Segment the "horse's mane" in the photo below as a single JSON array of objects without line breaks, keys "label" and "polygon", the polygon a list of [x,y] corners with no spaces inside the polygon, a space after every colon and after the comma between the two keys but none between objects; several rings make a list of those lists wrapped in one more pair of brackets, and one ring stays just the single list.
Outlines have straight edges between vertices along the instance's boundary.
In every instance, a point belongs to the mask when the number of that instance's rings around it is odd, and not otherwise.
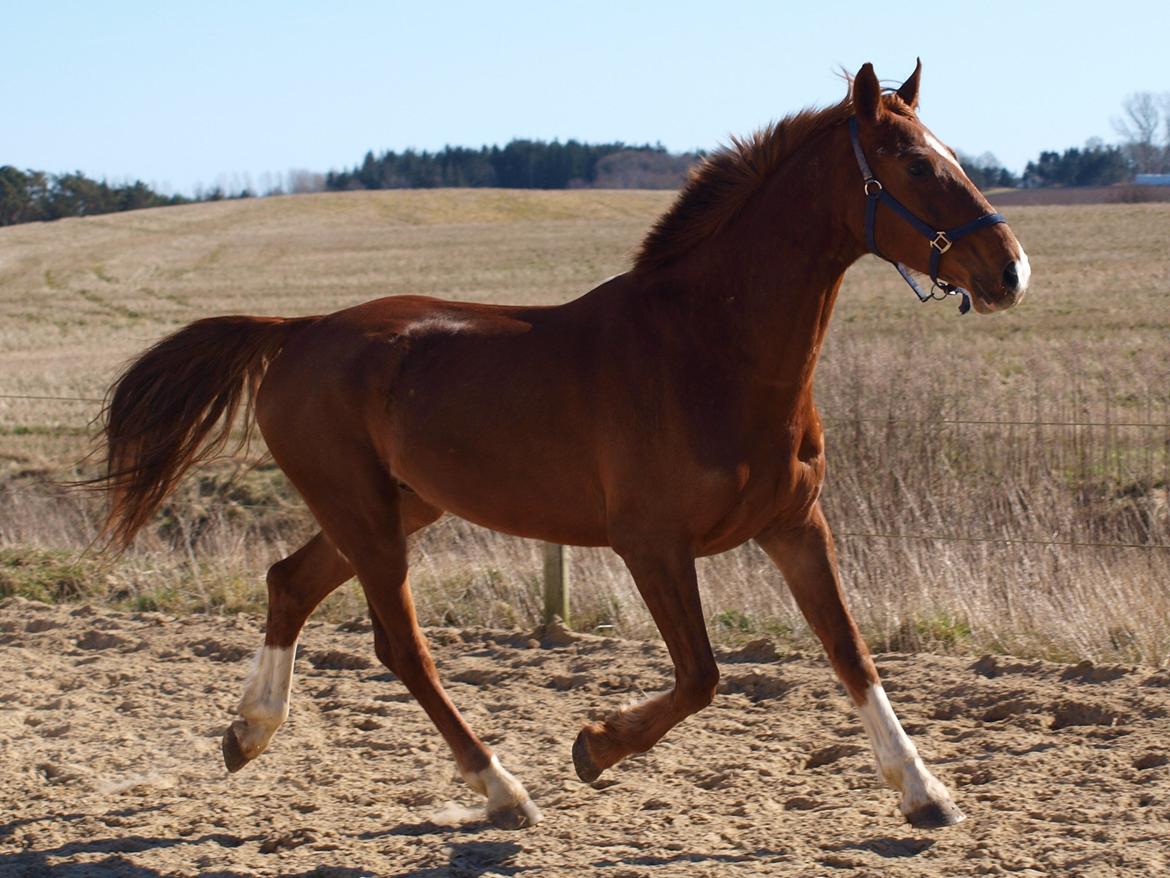
[{"label": "horse's mane", "polygon": [[[838,104],[823,108],[808,108],[764,127],[745,139],[733,136],[730,144],[709,155],[694,169],[671,208],[661,216],[644,239],[634,265],[634,271],[647,271],[662,267],[716,232],[738,213],[769,176],[807,142],[829,128],[845,122],[854,112],[853,100],[848,96]],[[886,95],[886,108],[902,115],[913,114],[897,96]]]}]

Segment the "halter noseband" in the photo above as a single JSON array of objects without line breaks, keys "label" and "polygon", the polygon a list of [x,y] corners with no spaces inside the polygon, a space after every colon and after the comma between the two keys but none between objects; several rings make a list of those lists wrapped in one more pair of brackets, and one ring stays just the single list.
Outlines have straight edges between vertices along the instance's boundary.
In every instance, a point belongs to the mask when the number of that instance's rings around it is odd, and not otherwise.
[{"label": "halter noseband", "polygon": [[[922,302],[935,298],[936,289],[947,295],[961,295],[960,313],[965,314],[971,308],[970,297],[966,290],[937,278],[941,256],[949,250],[954,243],[983,227],[1007,222],[999,212],[987,214],[951,230],[937,231],[918,217],[888,193],[870,169],[859,140],[857,116],[851,116],[848,122],[853,151],[863,178],[863,190],[867,199],[865,229],[868,247],[871,252],[894,265]],[[876,243],[875,228],[878,203],[887,204],[930,242],[929,276],[932,282],[931,292],[924,292],[903,263],[890,260],[881,253]]]}]

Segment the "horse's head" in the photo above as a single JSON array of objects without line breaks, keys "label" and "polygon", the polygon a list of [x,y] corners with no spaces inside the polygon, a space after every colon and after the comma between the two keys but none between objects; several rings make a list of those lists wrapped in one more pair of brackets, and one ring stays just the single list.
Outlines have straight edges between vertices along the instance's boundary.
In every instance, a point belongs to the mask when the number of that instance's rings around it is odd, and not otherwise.
[{"label": "horse's head", "polygon": [[1028,259],[1018,240],[962,169],[956,156],[917,117],[921,64],[896,92],[884,94],[871,64],[866,63],[853,79],[852,98],[857,125],[851,124],[858,167],[856,210],[850,210],[851,223],[866,246],[889,260],[929,274],[945,288],[950,285],[970,291],[975,309],[985,313],[1010,307],[1023,297],[1031,274]]}]

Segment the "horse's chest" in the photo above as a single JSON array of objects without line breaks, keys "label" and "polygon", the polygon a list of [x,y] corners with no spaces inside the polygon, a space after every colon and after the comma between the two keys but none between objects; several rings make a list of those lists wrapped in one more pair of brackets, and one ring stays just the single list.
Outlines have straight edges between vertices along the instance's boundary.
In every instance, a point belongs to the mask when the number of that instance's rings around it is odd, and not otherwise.
[{"label": "horse's chest", "polygon": [[789,521],[794,525],[805,521],[820,495],[825,470],[823,453],[818,450],[814,455],[779,455],[752,463],[744,462],[721,474],[720,500],[714,503],[712,521],[700,541],[700,554],[713,554],[733,548],[753,538],[767,527],[779,522]]}]

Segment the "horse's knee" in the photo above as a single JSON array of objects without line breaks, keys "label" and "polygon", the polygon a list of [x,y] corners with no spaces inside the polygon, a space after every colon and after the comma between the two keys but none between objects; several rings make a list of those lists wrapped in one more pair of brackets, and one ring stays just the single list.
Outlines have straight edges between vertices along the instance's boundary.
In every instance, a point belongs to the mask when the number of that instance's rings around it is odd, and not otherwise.
[{"label": "horse's knee", "polygon": [[720,677],[718,668],[715,664],[711,663],[684,677],[680,677],[676,684],[676,698],[680,706],[689,713],[694,713],[710,705],[716,694]]}]

